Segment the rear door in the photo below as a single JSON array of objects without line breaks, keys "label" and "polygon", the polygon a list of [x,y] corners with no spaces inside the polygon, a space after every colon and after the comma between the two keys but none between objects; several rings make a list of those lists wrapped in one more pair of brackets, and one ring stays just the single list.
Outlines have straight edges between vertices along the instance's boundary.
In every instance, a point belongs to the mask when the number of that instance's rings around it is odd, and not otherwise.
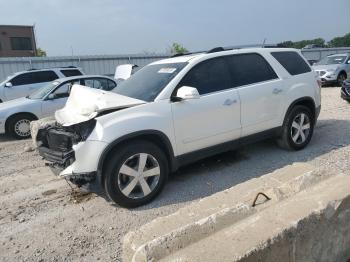
[{"label": "rear door", "polygon": [[178,87],[187,86],[196,87],[200,95],[200,99],[185,100],[178,102],[173,102],[172,107],[173,119],[178,154],[183,154],[226,142],[239,138],[241,130],[240,117],[240,102],[237,90],[231,86],[230,73],[226,61],[222,56],[214,59],[207,60],[196,65],[191,69],[179,84]]},{"label": "rear door", "polygon": [[23,97],[29,95],[38,89],[42,87],[47,83],[52,81],[58,78],[57,74],[51,70],[46,70],[48,71],[32,72],[24,73],[17,76],[10,80],[12,87],[5,88],[5,96],[7,100],[11,100],[16,98]]},{"label": "rear door", "polygon": [[282,108],[283,99],[285,92],[282,80],[278,78],[277,74],[273,70],[264,57],[256,53],[249,53],[245,54],[239,54],[226,57],[231,71],[232,85],[237,88],[241,102],[241,113],[242,137],[253,134],[273,128],[278,125],[280,112]]}]

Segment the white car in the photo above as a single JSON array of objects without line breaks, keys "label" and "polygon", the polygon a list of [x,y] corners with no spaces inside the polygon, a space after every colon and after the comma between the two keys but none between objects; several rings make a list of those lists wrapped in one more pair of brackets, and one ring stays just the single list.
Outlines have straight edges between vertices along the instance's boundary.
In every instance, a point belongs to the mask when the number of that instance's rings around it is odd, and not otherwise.
[{"label": "white car", "polygon": [[80,68],[72,67],[51,68],[49,69],[42,69],[38,70],[34,69],[28,70],[29,71],[18,72],[6,78],[7,79],[0,83],[0,103],[29,95],[44,86],[48,83],[60,78],[63,78],[73,76],[84,75]]},{"label": "white car", "polygon": [[[30,122],[37,119],[54,115],[55,111],[64,107],[69,95],[72,85],[79,84],[92,88],[106,90],[112,90],[116,87],[116,83],[112,78],[96,75],[85,75],[81,76],[77,76],[58,79],[48,84],[29,96],[20,98],[3,103],[0,104],[0,134],[7,133],[18,139],[26,138],[30,136]],[[81,96],[80,99],[84,99]]]},{"label": "white car", "polygon": [[158,61],[146,66],[115,88],[116,94],[74,86],[71,95],[64,108],[56,112],[55,116],[57,121],[55,125],[39,129],[37,140],[39,153],[49,162],[59,175],[79,186],[101,187],[110,199],[125,207],[135,207],[151,201],[163,188],[169,173],[186,164],[211,155],[230,150],[247,143],[270,137],[276,137],[280,145],[288,149],[297,150],[303,149],[310,141],[321,108],[319,79],[298,50],[292,49],[262,48],[231,50],[217,48],[205,53],[190,54]]}]

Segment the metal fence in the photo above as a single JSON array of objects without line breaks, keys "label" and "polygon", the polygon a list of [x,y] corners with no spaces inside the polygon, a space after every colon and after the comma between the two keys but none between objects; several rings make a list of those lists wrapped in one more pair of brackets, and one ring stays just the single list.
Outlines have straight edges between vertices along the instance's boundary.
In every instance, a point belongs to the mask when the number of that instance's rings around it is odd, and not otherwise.
[{"label": "metal fence", "polygon": [[76,66],[81,68],[87,74],[97,74],[113,76],[118,65],[130,63],[142,67],[154,61],[169,57],[166,55],[107,55],[103,56],[82,56],[60,57],[26,57],[4,58],[0,58],[0,82],[8,76],[16,72],[23,71],[30,69],[37,69],[70,66]]},{"label": "metal fence", "polygon": [[[30,69],[37,69],[67,66],[76,66],[82,68],[86,74],[99,74],[112,76],[115,72],[116,67],[121,64],[132,63],[142,67],[154,61],[169,57],[167,55],[107,55],[103,56],[77,56],[55,57],[27,57],[5,58],[0,58],[0,81],[13,73]],[[305,49],[301,51],[308,60],[319,60],[324,57],[331,54],[350,52],[350,48],[321,48],[319,49]]]},{"label": "metal fence", "polygon": [[326,48],[308,49],[302,49],[301,51],[305,58],[309,60],[317,60],[317,61],[324,57],[332,54],[349,53],[350,53],[350,47],[346,48],[346,47],[342,48]]}]

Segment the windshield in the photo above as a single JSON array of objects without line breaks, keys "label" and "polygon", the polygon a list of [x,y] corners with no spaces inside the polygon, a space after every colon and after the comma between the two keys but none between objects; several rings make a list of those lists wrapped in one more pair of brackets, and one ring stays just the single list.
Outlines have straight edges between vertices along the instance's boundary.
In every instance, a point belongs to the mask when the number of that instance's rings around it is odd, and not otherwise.
[{"label": "windshield", "polygon": [[329,57],[326,57],[322,59],[317,63],[315,64],[320,65],[325,65],[340,64],[344,63],[344,62],[346,58],[346,56],[333,56]]},{"label": "windshield", "polygon": [[118,84],[116,88],[112,91],[119,94],[133,98],[138,99],[149,102],[153,101],[158,95],[173,78],[188,64],[186,63],[170,63],[166,64],[157,64],[145,66],[145,67],[138,71],[128,79]]},{"label": "windshield", "polygon": [[48,94],[56,87],[61,83],[57,81],[54,81],[50,83],[41,88],[30,95],[26,98],[33,99],[42,99]]}]

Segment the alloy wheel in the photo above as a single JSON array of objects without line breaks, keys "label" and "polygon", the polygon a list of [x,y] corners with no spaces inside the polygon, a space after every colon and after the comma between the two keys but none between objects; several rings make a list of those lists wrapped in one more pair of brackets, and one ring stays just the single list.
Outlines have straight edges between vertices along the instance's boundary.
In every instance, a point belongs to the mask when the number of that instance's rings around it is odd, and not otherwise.
[{"label": "alloy wheel", "polygon": [[122,164],[118,173],[118,186],[123,195],[129,198],[136,199],[144,198],[145,197],[154,191],[158,184],[160,176],[160,167],[158,162],[152,155],[145,153],[139,153],[130,157]]},{"label": "alloy wheel", "polygon": [[311,125],[310,124],[310,119],[307,114],[303,113],[299,113],[293,120],[291,128],[291,135],[292,139],[295,144],[302,144],[308,139],[310,132]]}]

